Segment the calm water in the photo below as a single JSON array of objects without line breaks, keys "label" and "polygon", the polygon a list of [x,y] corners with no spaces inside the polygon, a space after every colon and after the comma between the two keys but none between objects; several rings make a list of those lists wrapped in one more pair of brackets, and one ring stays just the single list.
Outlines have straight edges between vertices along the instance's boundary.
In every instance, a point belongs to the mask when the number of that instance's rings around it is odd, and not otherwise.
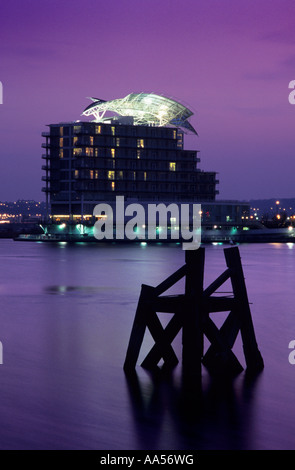
[{"label": "calm water", "polygon": [[[286,244],[240,245],[240,249],[257,341],[266,366],[255,382],[248,384],[243,371],[233,382],[214,383],[203,367],[202,378],[202,396],[192,394],[189,401],[183,398],[180,364],[168,380],[155,380],[138,365],[135,383],[127,381],[122,368],[142,282],[156,286],[184,263],[184,253],[180,247],[166,246],[79,245],[30,243],[0,240],[0,339],[3,345],[3,363],[0,367],[0,449],[95,449],[122,450],[145,449],[149,450],[218,449],[295,449],[295,367],[288,362],[288,344],[295,336],[295,246]],[[206,251],[206,285],[225,270],[223,246],[207,246]],[[141,353],[143,357],[153,343],[147,334]],[[242,350],[238,341],[233,350],[244,365]],[[177,292],[181,292],[183,286],[180,282]],[[176,353],[181,352],[175,342]]]}]

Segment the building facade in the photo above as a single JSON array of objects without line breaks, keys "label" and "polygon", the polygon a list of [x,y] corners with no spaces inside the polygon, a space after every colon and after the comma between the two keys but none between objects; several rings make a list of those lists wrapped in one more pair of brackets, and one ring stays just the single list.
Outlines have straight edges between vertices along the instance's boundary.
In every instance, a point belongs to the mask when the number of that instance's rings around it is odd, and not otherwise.
[{"label": "building facade", "polygon": [[103,201],[114,201],[117,195],[124,196],[126,201],[193,202],[215,201],[217,180],[215,172],[206,172],[199,169],[198,151],[184,150],[183,133],[179,127],[169,127],[150,125],[134,125],[131,117],[110,119],[106,122],[70,122],[49,125],[49,132],[44,132],[45,142],[41,146],[46,150],[42,157],[44,161],[42,168],[45,173],[42,178],[45,184],[42,190],[46,195],[46,202],[53,221],[68,218],[88,220],[92,215],[95,205]]}]

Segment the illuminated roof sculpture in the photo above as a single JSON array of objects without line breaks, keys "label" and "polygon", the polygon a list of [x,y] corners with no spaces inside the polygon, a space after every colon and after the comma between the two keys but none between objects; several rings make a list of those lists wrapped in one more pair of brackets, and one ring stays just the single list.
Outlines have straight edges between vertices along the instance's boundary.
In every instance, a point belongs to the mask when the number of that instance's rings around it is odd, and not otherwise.
[{"label": "illuminated roof sculpture", "polygon": [[88,117],[94,115],[94,122],[102,122],[110,118],[105,117],[106,112],[113,112],[121,116],[132,117],[134,125],[169,126],[179,127],[186,131],[192,132],[197,135],[196,131],[187,119],[193,115],[190,110],[181,104],[169,98],[159,95],[151,93],[133,93],[128,95],[124,98],[107,101],[96,98],[89,98],[93,101],[81,114]]}]

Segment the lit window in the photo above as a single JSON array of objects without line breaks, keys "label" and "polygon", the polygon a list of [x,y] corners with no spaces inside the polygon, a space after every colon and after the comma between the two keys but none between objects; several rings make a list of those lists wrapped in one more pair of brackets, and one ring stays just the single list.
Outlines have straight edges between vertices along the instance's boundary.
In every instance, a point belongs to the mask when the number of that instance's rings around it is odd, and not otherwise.
[{"label": "lit window", "polygon": [[98,170],[95,170],[95,179],[98,179]]},{"label": "lit window", "polygon": [[93,145],[94,140],[93,136],[91,136],[89,137],[90,143],[90,145]]},{"label": "lit window", "polygon": [[76,156],[80,156],[82,153],[82,148],[74,148],[73,151],[73,155]]},{"label": "lit window", "polygon": [[113,148],[111,148],[111,157],[114,158],[115,158],[115,149]]},{"label": "lit window", "polygon": [[94,171],[92,170],[90,170],[90,179],[93,179],[94,177]]},{"label": "lit window", "polygon": [[140,159],[141,153],[141,151],[139,150],[137,150],[137,159]]},{"label": "lit window", "polygon": [[59,132],[60,136],[63,136],[63,127],[60,127]]},{"label": "lit window", "polygon": [[111,132],[114,137],[115,134],[115,128],[113,125],[111,128]]},{"label": "lit window", "polygon": [[74,137],[73,140],[73,145],[76,145],[78,140],[78,137]]},{"label": "lit window", "polygon": [[170,162],[169,165],[169,170],[172,171],[176,171],[176,163],[174,162]]},{"label": "lit window", "polygon": [[113,180],[114,180],[115,176],[115,172],[113,171],[108,171],[108,179]]},{"label": "lit window", "polygon": [[134,171],[132,175],[134,181],[135,179],[136,181],[136,172]]},{"label": "lit window", "polygon": [[80,133],[81,131],[81,126],[74,126],[74,133]]},{"label": "lit window", "polygon": [[63,147],[63,138],[60,138],[59,141],[59,146],[62,147]]},{"label": "lit window", "polygon": [[75,170],[74,177],[77,178],[79,177],[79,171],[77,170]]},{"label": "lit window", "polygon": [[177,147],[179,148],[183,148],[183,137],[181,133],[178,133],[177,136]]},{"label": "lit window", "polygon": [[147,179],[147,172],[144,172],[144,181],[148,180]]},{"label": "lit window", "polygon": [[177,137],[177,131],[175,130],[173,130],[173,138],[176,139]]},{"label": "lit window", "polygon": [[120,146],[120,139],[118,138],[116,138],[116,145],[117,147]]},{"label": "lit window", "polygon": [[112,192],[113,191],[115,190],[115,182],[112,182],[111,185]]},{"label": "lit window", "polygon": [[63,156],[63,151],[61,148],[59,152],[59,156],[62,160]]},{"label": "lit window", "polygon": [[93,156],[93,149],[89,147],[87,147],[86,146],[85,151],[86,156]]},{"label": "lit window", "polygon": [[140,148],[144,148],[144,139],[137,139],[137,147]]},{"label": "lit window", "polygon": [[101,126],[99,125],[100,126],[96,126],[95,130],[96,134],[101,134]]}]

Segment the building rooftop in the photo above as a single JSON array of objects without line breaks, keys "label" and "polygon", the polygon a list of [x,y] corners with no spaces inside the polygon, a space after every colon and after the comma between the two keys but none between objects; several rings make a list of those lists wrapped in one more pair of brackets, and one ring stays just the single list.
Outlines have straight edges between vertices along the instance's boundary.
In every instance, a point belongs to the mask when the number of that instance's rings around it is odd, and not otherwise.
[{"label": "building rooftop", "polygon": [[111,118],[105,116],[107,112],[117,113],[117,115],[127,117],[132,117],[134,125],[169,126],[179,127],[183,130],[197,135],[197,132],[188,120],[194,114],[188,108],[173,99],[152,93],[132,93],[123,98],[107,101],[96,98],[90,98],[93,102],[86,107],[82,115],[87,117],[94,116],[93,122],[102,122]]}]

